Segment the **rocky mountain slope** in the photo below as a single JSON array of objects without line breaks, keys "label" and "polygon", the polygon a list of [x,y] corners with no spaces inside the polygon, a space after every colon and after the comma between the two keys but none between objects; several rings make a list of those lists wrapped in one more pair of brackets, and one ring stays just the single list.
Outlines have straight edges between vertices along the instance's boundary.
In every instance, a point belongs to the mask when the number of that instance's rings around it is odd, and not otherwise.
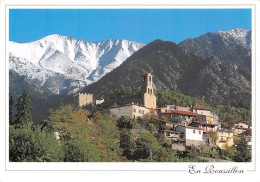
[{"label": "rocky mountain slope", "polygon": [[204,98],[206,102],[212,105],[223,103],[230,103],[234,105],[249,107],[251,99],[251,74],[249,70],[242,66],[238,66],[236,63],[223,61],[216,57],[204,58],[198,56],[172,42],[156,40],[135,53],[125,61],[122,65],[118,67],[98,81],[90,85],[83,89],[84,92],[89,92],[99,96],[106,94],[111,90],[125,86],[141,86],[141,76],[143,73],[150,72],[154,75],[154,79],[155,87],[159,89],[168,89],[184,93],[190,96]]},{"label": "rocky mountain slope", "polygon": [[232,62],[238,65],[244,66],[251,71],[251,31],[246,29],[240,28],[236,28],[226,31],[219,31],[215,33],[208,33],[201,36],[193,39],[189,39],[182,41],[179,45],[184,48],[200,56],[205,57],[214,56],[225,62]]}]

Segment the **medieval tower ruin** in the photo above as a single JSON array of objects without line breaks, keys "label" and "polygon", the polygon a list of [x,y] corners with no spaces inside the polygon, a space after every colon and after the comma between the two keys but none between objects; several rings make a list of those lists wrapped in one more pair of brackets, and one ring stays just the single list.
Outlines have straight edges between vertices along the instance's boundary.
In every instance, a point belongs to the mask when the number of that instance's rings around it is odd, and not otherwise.
[{"label": "medieval tower ruin", "polygon": [[93,94],[81,93],[79,93],[75,95],[74,98],[74,102],[77,107],[81,107],[86,105],[94,103],[93,102]]}]

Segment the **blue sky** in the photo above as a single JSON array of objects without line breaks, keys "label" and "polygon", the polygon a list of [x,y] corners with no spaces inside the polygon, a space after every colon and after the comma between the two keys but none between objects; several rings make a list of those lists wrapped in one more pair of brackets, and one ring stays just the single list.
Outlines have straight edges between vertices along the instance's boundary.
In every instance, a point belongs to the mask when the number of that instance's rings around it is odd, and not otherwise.
[{"label": "blue sky", "polygon": [[227,30],[238,27],[251,30],[251,9],[9,9],[9,40],[22,43],[34,41],[51,34],[58,34],[73,37],[77,39],[83,39],[92,42],[101,41],[111,39],[125,39],[135,41],[146,44],[156,39],[172,41],[177,43],[188,38],[194,38],[199,36],[208,32],[215,32],[219,30]]}]

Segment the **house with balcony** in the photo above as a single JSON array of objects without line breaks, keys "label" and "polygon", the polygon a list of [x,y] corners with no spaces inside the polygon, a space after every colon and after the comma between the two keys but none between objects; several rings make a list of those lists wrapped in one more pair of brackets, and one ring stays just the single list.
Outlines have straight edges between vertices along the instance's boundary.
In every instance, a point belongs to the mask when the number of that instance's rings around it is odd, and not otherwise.
[{"label": "house with balcony", "polygon": [[217,114],[215,114],[211,111],[212,110],[208,108],[199,104],[195,104],[191,109],[192,112],[197,113],[197,114],[205,117],[205,119],[204,119],[207,123],[211,123],[214,124],[218,123],[218,119],[219,119]]},{"label": "house with balcony", "polygon": [[180,132],[180,138],[184,140],[186,146],[190,146],[195,145],[193,146],[198,146],[202,144],[203,144],[203,137],[202,139],[203,134],[203,130],[200,128],[189,126],[178,125],[176,128],[176,131]]},{"label": "house with balcony", "polygon": [[174,126],[181,125],[188,125],[191,121],[192,123],[193,118],[197,116],[197,114],[192,112],[186,111],[170,110],[167,111],[163,113],[162,112],[162,116],[166,116],[164,117],[169,121],[173,122],[176,125]]},{"label": "house with balcony", "polygon": [[204,122],[200,121],[194,121],[189,124],[189,126],[200,128],[202,129],[203,133],[203,141],[208,144],[210,143],[211,139],[212,135],[211,137],[211,132],[213,132],[217,133],[219,129],[219,125],[217,124],[208,123],[206,120]]}]

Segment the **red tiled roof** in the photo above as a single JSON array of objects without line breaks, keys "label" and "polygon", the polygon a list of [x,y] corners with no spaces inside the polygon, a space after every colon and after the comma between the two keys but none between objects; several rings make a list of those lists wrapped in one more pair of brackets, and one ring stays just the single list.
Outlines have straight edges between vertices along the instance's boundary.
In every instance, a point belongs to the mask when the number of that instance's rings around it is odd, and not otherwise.
[{"label": "red tiled roof", "polygon": [[209,110],[210,112],[210,109],[206,107],[199,104],[195,104],[193,107],[193,109],[202,110]]},{"label": "red tiled roof", "polygon": [[163,114],[170,114],[174,113],[179,114],[193,116],[197,116],[197,114],[192,112],[184,111],[172,110],[168,110],[170,111],[163,112]]},{"label": "red tiled roof", "polygon": [[168,130],[164,130],[162,131],[173,133],[181,133],[178,131]]}]

